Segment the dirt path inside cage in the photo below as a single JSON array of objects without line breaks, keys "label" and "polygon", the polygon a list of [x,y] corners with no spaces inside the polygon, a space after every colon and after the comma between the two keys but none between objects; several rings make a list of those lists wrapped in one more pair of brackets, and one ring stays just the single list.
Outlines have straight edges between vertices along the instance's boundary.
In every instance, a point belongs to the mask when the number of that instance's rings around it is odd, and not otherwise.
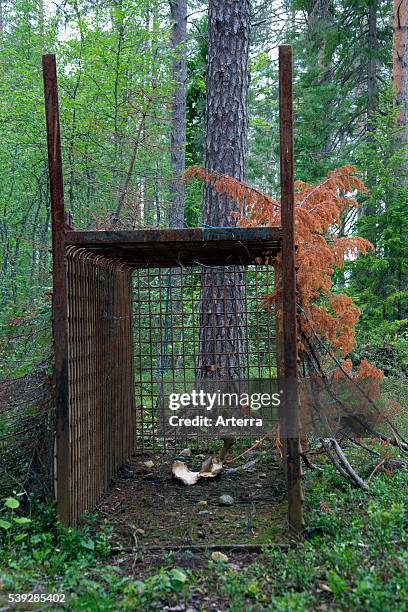
[{"label": "dirt path inside cage", "polygon": [[[174,458],[168,455],[154,456],[147,453],[136,454],[113,482],[107,494],[98,506],[100,521],[107,518],[113,527],[112,546],[137,547],[166,547],[196,544],[264,544],[284,541],[286,514],[286,488],[284,476],[278,463],[268,451],[257,451],[230,465],[216,479],[199,481],[196,486],[186,486],[172,478],[171,465]],[[200,468],[204,454],[193,453],[192,457],[183,459],[191,469]],[[223,501],[233,501],[230,505],[223,505]]]}]

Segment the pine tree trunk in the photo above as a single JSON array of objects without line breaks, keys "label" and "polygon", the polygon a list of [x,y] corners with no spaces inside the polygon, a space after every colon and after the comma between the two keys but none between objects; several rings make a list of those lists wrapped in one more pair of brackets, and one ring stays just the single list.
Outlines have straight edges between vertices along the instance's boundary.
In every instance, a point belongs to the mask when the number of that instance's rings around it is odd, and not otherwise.
[{"label": "pine tree trunk", "polygon": [[[243,181],[246,177],[248,122],[248,94],[249,76],[248,63],[250,28],[250,3],[246,0],[209,0],[209,44],[208,48],[205,153],[205,170],[226,174]],[[240,267],[205,270],[202,275],[202,308],[201,312],[199,357],[197,377],[222,379],[241,378],[245,376],[245,304],[244,271]],[[204,224],[212,226],[230,226],[236,224],[230,213],[238,209],[236,203],[228,196],[219,194],[207,183],[205,190],[203,217]]]},{"label": "pine tree trunk", "polygon": [[[170,184],[170,206],[168,216],[169,226],[176,228],[184,227],[185,192],[183,175],[185,168],[186,124],[187,69],[186,54],[187,20],[187,0],[170,0],[171,18],[172,22],[171,45],[174,54],[172,67],[173,81],[171,147],[172,180]],[[175,330],[172,324],[181,316],[182,304],[182,288],[180,268],[175,267],[170,270],[169,281],[173,298],[166,315],[166,325],[168,330],[167,339],[162,339],[162,346],[167,343],[171,346],[180,340],[180,330]],[[174,354],[172,367],[176,366]],[[165,371],[164,366],[161,371]]]},{"label": "pine tree trunk", "polygon": [[[229,175],[242,180],[246,179],[248,115],[248,90],[249,80],[248,61],[250,26],[249,2],[245,0],[209,0],[209,30],[207,76],[205,164],[207,171],[215,171]],[[234,224],[229,214],[236,209],[236,204],[227,196],[218,194],[207,184],[204,205],[204,222],[211,225],[229,225]]]},{"label": "pine tree trunk", "polygon": [[368,61],[368,67],[367,104],[367,129],[372,130],[371,120],[377,106],[377,55],[378,51],[377,30],[377,0],[371,0],[371,1],[368,7],[368,50],[369,54]]},{"label": "pine tree trunk", "polygon": [[[368,29],[367,41],[368,51],[367,74],[367,98],[365,124],[366,133],[368,139],[373,138],[370,134],[373,129],[373,116],[377,108],[378,93],[377,86],[377,57],[378,51],[377,28],[377,13],[378,7],[377,0],[371,0],[368,9],[367,21]],[[365,235],[376,247],[377,239],[377,228],[374,220],[370,219],[365,230]],[[366,183],[370,191],[375,186],[377,178],[370,165],[367,166]],[[366,217],[372,217],[376,215],[377,209],[376,205],[373,201],[369,199],[370,204],[365,205],[362,212]]]},{"label": "pine tree trunk", "polygon": [[170,185],[171,201],[169,213],[169,227],[184,227],[184,208],[185,194],[183,174],[185,167],[186,118],[186,92],[187,70],[185,45],[187,32],[187,0],[170,0],[172,25],[171,46],[176,55],[173,60],[173,75],[174,87],[172,103],[171,159],[173,178]]},{"label": "pine tree trunk", "polygon": [[[393,46],[393,84],[395,105],[398,110],[397,123],[399,128],[396,137],[396,145],[401,148],[406,147],[408,142],[408,130],[407,126],[408,122],[408,35],[407,31],[408,21],[408,6],[406,0],[394,0],[394,23]],[[408,155],[405,155],[405,159],[403,164],[404,170],[408,169]]]},{"label": "pine tree trunk", "polygon": [[[396,187],[401,192],[401,187],[406,188],[408,181],[407,177],[408,167],[408,64],[408,6],[406,0],[394,0],[394,21],[393,44],[393,85],[395,106],[398,112],[397,117],[397,128],[395,140],[395,145],[401,156],[400,171],[396,178]],[[403,234],[402,222],[399,229],[399,241],[390,248],[396,252],[390,254],[397,263],[396,274],[396,287],[397,291],[405,290],[401,247],[405,242]],[[397,305],[397,315],[400,320],[406,315],[399,299]]]}]

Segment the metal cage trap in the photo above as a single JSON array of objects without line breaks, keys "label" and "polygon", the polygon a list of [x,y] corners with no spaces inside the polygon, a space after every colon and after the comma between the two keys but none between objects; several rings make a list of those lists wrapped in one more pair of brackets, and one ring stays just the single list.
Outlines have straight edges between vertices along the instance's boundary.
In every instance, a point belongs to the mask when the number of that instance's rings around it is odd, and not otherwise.
[{"label": "metal cage trap", "polygon": [[[288,378],[297,376],[297,348],[294,243],[292,117],[291,112],[291,48],[286,46],[280,48],[282,227],[232,228],[201,228],[123,231],[76,231],[65,215],[64,205],[55,56],[48,55],[43,58],[53,236],[53,321],[55,368],[56,430],[56,494],[59,513],[65,523],[76,524],[82,511],[91,509],[106,491],[112,478],[137,448],[164,451],[180,448],[188,443],[203,444],[205,438],[168,434],[158,428],[158,400],[164,383],[169,379],[183,383],[201,376],[216,377],[233,372],[241,378],[271,379],[280,376]],[[299,434],[285,439],[285,461],[288,490],[289,525],[296,533],[302,529]],[[275,263],[277,254],[281,255],[283,333],[277,333],[274,314],[265,304],[265,296],[273,292]],[[282,416],[298,429],[297,396],[295,389]]]}]

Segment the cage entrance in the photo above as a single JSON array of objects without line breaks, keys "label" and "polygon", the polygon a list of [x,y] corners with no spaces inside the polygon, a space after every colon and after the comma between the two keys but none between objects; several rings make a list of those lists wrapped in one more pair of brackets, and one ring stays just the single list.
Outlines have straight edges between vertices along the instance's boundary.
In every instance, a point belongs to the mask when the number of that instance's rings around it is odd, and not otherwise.
[{"label": "cage entrance", "polygon": [[[160,428],[160,403],[166,383],[195,386],[195,381],[211,380],[218,384],[219,379],[226,376],[235,381],[268,380],[276,378],[275,316],[266,299],[274,289],[274,263],[277,250],[276,232],[267,228],[238,230],[216,232],[198,228],[174,233],[167,230],[159,233],[163,240],[156,242],[156,231],[131,233],[132,245],[127,233],[69,232],[65,253],[64,283],[66,300],[66,354],[61,344],[55,344],[55,349],[67,356],[67,369],[58,380],[67,385],[59,387],[58,396],[65,409],[59,413],[61,431],[57,432],[57,498],[67,516],[67,522],[77,523],[82,511],[91,508],[104,494],[111,480],[135,452],[175,453],[188,445],[195,449],[195,455],[218,448],[215,440],[218,430],[193,434]],[[171,459],[168,454],[166,474],[171,478]],[[251,436],[245,435],[245,445],[251,445]],[[61,488],[60,481],[68,481],[68,486]],[[200,242],[204,247],[200,259]]]},{"label": "cage entrance", "polygon": [[[133,323],[136,412],[136,451],[125,469],[119,472],[101,506],[104,517],[109,516],[114,526],[113,536],[115,545],[132,546],[134,536],[128,526],[133,524],[139,528],[139,546],[148,538],[149,546],[199,546],[203,543],[214,545],[248,544],[261,546],[267,542],[280,540],[285,532],[287,506],[285,478],[274,441],[246,455],[240,460],[227,466],[219,477],[189,488],[173,479],[171,469],[174,460],[182,460],[192,470],[199,470],[204,459],[220,449],[222,444],[214,434],[166,432],[160,428],[160,396],[166,383],[187,388],[191,382],[199,385],[203,376],[218,376],[217,364],[247,380],[268,380],[277,378],[275,312],[268,305],[267,298],[274,292],[274,267],[268,263],[244,266],[210,266],[196,264],[191,266],[136,269],[133,273]],[[249,450],[255,438],[247,435],[236,440],[231,455],[238,455]],[[191,454],[180,455],[181,450],[188,448]],[[222,499],[230,500],[231,505],[223,505]],[[120,520],[115,516],[119,509]]]},{"label": "cage entrance", "polygon": [[134,272],[134,328],[136,407],[136,430],[137,448],[141,450],[169,451],[193,444],[195,448],[205,448],[214,437],[201,433],[190,434],[173,432],[169,435],[160,429],[160,396],[166,383],[193,385],[195,380],[210,377],[216,379],[235,375],[243,380],[276,378],[276,345],[274,313],[265,299],[274,292],[274,270],[270,264],[233,267],[197,265],[190,267],[142,269]]}]

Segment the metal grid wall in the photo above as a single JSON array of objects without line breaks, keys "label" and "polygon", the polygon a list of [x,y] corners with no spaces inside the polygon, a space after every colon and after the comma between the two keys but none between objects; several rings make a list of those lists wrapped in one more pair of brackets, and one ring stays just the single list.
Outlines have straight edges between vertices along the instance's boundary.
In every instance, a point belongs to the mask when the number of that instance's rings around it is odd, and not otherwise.
[{"label": "metal grid wall", "polygon": [[[210,368],[230,356],[239,364],[241,379],[268,379],[277,377],[276,364],[275,319],[274,312],[265,304],[265,296],[272,293],[274,288],[274,273],[273,266],[265,264],[245,267],[210,267],[197,265],[193,267],[140,269],[134,272],[134,334],[137,426],[137,444],[139,448],[165,451],[184,446],[192,440],[184,435],[176,438],[163,436],[158,429],[158,398],[163,382],[171,380],[189,384],[198,377],[203,377],[202,368]],[[209,440],[202,434],[199,438],[192,436],[198,444],[204,445]],[[218,337],[218,342],[212,341],[221,333],[228,333],[228,339]],[[207,347],[203,356],[203,346]],[[215,373],[214,378],[220,377]]]},{"label": "metal grid wall", "polygon": [[70,455],[70,503],[71,522],[75,524],[82,511],[93,507],[105,491],[118,468],[129,459],[135,447],[135,422],[131,271],[122,264],[75,247],[68,247],[66,260],[68,308],[67,317],[68,327],[69,417]]}]

